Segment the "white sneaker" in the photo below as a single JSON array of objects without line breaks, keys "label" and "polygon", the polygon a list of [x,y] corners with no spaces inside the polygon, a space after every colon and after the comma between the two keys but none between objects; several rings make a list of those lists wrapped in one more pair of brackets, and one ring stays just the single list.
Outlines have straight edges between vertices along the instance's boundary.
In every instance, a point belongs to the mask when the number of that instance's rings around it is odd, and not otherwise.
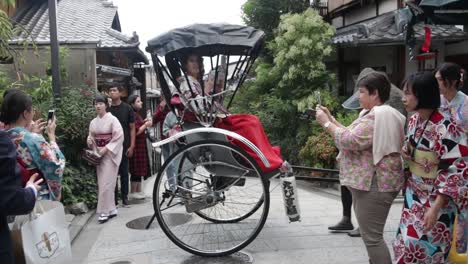
[{"label": "white sneaker", "polygon": [[141,198],[141,199],[145,199],[146,198],[146,194],[144,192],[140,192],[138,193]]}]

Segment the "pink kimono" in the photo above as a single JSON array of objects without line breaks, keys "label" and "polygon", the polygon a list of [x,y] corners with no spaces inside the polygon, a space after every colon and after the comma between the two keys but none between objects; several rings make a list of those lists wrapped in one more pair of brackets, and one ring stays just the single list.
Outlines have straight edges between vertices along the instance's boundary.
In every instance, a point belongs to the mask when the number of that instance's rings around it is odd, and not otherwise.
[{"label": "pink kimono", "polygon": [[106,113],[102,118],[99,116],[92,120],[89,127],[89,134],[88,138],[94,143],[88,147],[95,148],[99,151],[105,146],[108,150],[107,152],[103,157],[100,164],[96,168],[99,192],[98,196],[97,213],[100,214],[107,214],[116,209],[114,193],[119,167],[122,158],[123,144],[123,130],[121,125],[117,118],[110,113]]}]

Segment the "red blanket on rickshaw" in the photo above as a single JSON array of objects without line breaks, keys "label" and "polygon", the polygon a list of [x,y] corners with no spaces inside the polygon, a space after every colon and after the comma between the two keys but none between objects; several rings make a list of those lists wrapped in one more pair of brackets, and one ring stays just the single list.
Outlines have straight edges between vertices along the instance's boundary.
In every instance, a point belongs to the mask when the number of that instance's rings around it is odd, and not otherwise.
[{"label": "red blanket on rickshaw", "polygon": [[253,157],[264,173],[270,172],[280,168],[283,162],[281,157],[280,148],[277,146],[272,146],[267,137],[260,120],[256,116],[247,114],[234,114],[218,120],[214,125],[216,127],[234,132],[244,137],[256,145],[265,156],[270,163],[270,167],[266,167],[256,153],[246,146],[237,140],[230,138],[228,138],[232,143],[240,147],[248,153],[252,157]]}]

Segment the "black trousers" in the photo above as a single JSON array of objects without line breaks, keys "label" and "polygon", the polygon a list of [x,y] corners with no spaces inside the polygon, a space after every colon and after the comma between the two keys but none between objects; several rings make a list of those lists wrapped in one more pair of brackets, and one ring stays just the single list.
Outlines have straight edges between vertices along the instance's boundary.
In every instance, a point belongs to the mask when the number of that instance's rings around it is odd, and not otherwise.
[{"label": "black trousers", "polygon": [[351,218],[352,197],[352,195],[349,189],[345,186],[341,186],[341,198],[343,209],[343,216],[347,216],[347,217]]},{"label": "black trousers", "polygon": [[[120,181],[121,189],[121,197],[122,201],[127,200],[129,189],[129,163],[128,158],[126,154],[127,149],[125,147],[122,155],[122,159],[119,168]],[[118,186],[116,183],[115,192],[115,198],[116,206],[118,203]]]}]

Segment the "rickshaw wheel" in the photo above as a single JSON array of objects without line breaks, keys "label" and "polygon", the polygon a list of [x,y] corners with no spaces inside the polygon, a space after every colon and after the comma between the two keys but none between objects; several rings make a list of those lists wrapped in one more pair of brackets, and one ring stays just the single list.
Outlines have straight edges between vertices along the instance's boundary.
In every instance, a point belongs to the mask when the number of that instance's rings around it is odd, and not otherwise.
[{"label": "rickshaw wheel", "polygon": [[[205,210],[195,211],[195,212],[198,216],[214,223],[235,223],[243,220],[247,218],[253,214],[260,208],[264,201],[263,197],[260,198],[260,199],[252,209],[245,214],[234,218],[228,219],[224,219],[216,215],[211,216],[207,214],[203,211]],[[193,158],[192,161],[190,161],[190,159],[186,156],[188,155],[184,155],[178,167],[178,174],[180,174],[182,170],[184,163],[184,162],[193,162]],[[249,155],[246,152],[245,155]],[[223,143],[224,145],[224,142],[220,142]],[[243,151],[242,148],[241,151]],[[263,174],[262,177],[264,177]]]},{"label": "rickshaw wheel", "polygon": [[[153,192],[153,202],[156,218],[161,228],[171,241],[181,248],[195,255],[212,257],[228,255],[240,250],[252,242],[260,232],[264,225],[268,215],[270,198],[267,181],[255,160],[239,147],[222,141],[209,139],[197,141],[182,147],[170,156],[157,175]],[[237,160],[242,159],[241,164],[231,164],[212,156],[218,153],[226,153],[226,151],[233,154]],[[177,188],[170,188],[167,170],[172,166],[177,172]],[[238,172],[243,172],[235,177],[229,173]],[[174,219],[173,215],[177,215],[178,220]]]}]

